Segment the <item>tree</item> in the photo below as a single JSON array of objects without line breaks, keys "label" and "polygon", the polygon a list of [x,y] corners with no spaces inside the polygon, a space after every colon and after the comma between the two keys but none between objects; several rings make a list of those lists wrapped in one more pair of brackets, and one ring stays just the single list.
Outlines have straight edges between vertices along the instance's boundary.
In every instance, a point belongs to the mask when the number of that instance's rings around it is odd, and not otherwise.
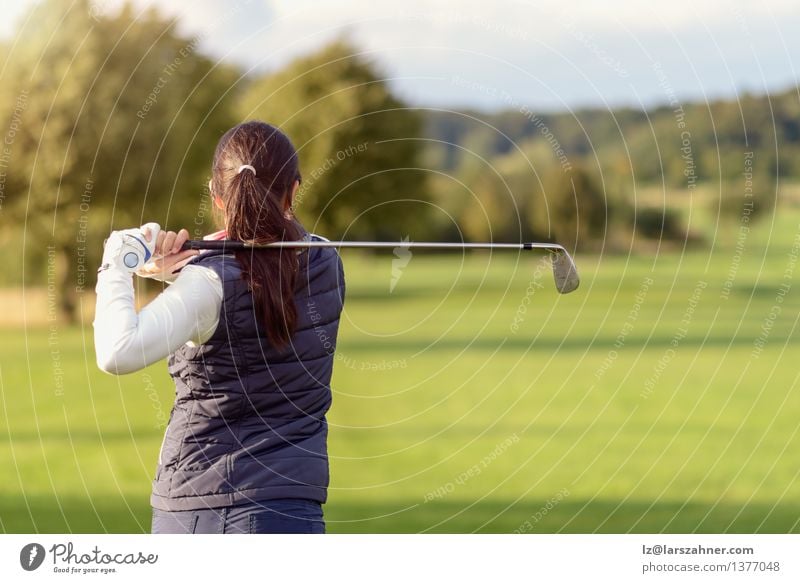
[{"label": "tree", "polygon": [[[721,221],[737,227],[741,225],[752,227],[754,223],[774,213],[780,194],[779,182],[773,172],[767,171],[752,170],[762,163],[768,167],[769,155],[758,158],[754,156],[747,159],[751,164],[745,166],[745,171],[738,176],[724,180],[721,185],[718,196],[711,198],[709,202],[709,211],[714,215],[718,214]],[[755,165],[751,162],[755,158]]]},{"label": "tree", "polygon": [[316,53],[296,60],[280,71],[256,80],[245,93],[240,110],[244,119],[257,118],[280,127],[290,138],[298,149],[303,181],[294,205],[297,215],[309,228],[333,237],[395,239],[410,235],[412,240],[426,232],[431,209],[425,170],[419,168],[423,143],[420,139],[422,124],[420,114],[396,98],[373,64],[344,40],[337,40]]},{"label": "tree", "polygon": [[[148,219],[175,226],[191,225],[197,215],[214,148],[219,135],[233,123],[224,95],[235,78],[229,69],[218,67],[197,51],[198,39],[184,38],[175,33],[174,22],[163,19],[153,9],[137,16],[129,3],[114,15],[95,14],[88,0],[65,3],[58,0],[48,0],[35,7],[18,45],[7,61],[1,103],[9,103],[0,114],[6,128],[15,127],[6,197],[0,216],[6,224],[22,223],[35,254],[48,245],[59,259],[59,304],[66,319],[74,320],[77,295],[92,287],[104,236],[113,228],[133,227]],[[12,108],[22,95],[25,106]]]},{"label": "tree", "polygon": [[551,223],[556,240],[568,248],[585,249],[605,235],[608,213],[606,198],[589,171],[579,165],[575,165],[567,173],[560,170],[553,172],[545,183],[545,194],[551,214]]}]

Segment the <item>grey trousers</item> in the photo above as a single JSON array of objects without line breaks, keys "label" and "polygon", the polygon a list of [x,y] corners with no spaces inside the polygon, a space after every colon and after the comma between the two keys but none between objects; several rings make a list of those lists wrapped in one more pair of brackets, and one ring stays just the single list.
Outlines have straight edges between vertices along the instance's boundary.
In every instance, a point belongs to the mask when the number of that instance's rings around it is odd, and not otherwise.
[{"label": "grey trousers", "polygon": [[303,499],[274,499],[227,507],[177,511],[166,511],[153,508],[151,533],[156,534],[223,534],[234,533],[255,534],[266,533],[325,534],[325,526],[321,504],[315,501]]}]

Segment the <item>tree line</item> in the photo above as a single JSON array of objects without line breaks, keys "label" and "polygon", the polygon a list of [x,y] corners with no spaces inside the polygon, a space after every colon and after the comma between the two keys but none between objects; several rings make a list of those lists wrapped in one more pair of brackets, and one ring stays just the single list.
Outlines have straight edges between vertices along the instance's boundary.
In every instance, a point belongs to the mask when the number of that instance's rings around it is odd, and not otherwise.
[{"label": "tree line", "polygon": [[299,218],[314,230],[330,236],[393,238],[409,231],[420,218],[396,206],[396,192],[407,192],[422,201],[429,200],[417,139],[422,132],[422,118],[393,95],[375,64],[362,57],[343,38],[275,72],[250,77],[229,63],[216,61],[201,51],[202,39],[180,35],[174,22],[151,9],[139,14],[130,2],[114,13],[98,12],[88,0],[44,0],[20,21],[27,25],[1,47],[0,128],[4,133],[0,164],[0,213],[5,248],[12,251],[5,277],[6,283],[42,283],[49,256],[55,254],[62,312],[72,321],[78,296],[92,288],[103,241],[110,231],[155,220],[168,229],[187,228],[197,238],[220,227],[207,191],[213,149],[224,131],[247,119],[261,119],[282,127],[298,148],[304,180],[294,208]]},{"label": "tree line", "polygon": [[298,147],[303,180],[294,211],[309,229],[332,238],[480,240],[517,241],[528,239],[556,240],[576,250],[591,250],[605,242],[610,229],[630,228],[646,239],[687,237],[667,202],[659,208],[643,208],[635,201],[638,186],[663,183],[673,197],[685,196],[697,183],[720,183],[719,210],[735,217],[741,210],[746,155],[760,213],[774,205],[777,180],[800,173],[800,109],[795,91],[773,96],[744,96],[734,101],[671,105],[646,111],[626,109],[537,114],[523,107],[494,112],[432,110],[407,104],[393,92],[380,65],[362,54],[344,37],[277,70],[251,75],[231,63],[217,61],[202,51],[202,39],[179,34],[176,22],[151,9],[138,13],[131,2],[114,12],[97,12],[88,0],[44,0],[19,22],[27,24],[0,47],[0,132],[0,216],[3,244],[9,251],[5,283],[41,283],[50,254],[56,253],[62,311],[73,320],[77,298],[92,287],[103,240],[111,230],[154,220],[171,229],[186,227],[196,238],[217,228],[206,188],[216,140],[231,126],[249,119],[261,119],[281,127]]}]

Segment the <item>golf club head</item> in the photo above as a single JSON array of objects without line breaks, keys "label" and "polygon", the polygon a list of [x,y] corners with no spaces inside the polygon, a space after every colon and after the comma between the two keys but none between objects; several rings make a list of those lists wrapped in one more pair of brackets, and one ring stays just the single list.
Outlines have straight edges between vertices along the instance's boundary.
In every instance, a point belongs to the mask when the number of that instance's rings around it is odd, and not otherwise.
[{"label": "golf club head", "polygon": [[562,294],[566,294],[571,292],[578,288],[580,281],[574,261],[567,251],[562,246],[558,249],[553,251],[551,257],[555,282],[558,291]]}]

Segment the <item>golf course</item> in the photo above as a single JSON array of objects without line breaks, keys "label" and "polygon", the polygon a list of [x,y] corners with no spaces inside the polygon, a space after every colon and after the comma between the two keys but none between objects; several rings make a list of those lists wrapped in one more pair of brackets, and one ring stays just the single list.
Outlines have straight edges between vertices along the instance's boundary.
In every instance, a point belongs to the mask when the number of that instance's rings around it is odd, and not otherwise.
[{"label": "golf course", "polygon": [[[331,483],[325,513],[328,532],[534,532],[732,532],[782,533],[800,531],[799,369],[794,363],[800,302],[796,281],[800,211],[786,206],[751,230],[740,225],[711,229],[704,245],[689,251],[679,246],[642,254],[622,251],[574,255],[582,280],[577,292],[559,296],[543,254],[486,252],[438,254],[416,252],[401,266],[390,252],[343,251],[347,288],[333,379],[333,406],[328,415]],[[6,289],[8,311],[0,336],[0,392],[2,396],[0,463],[7,470],[0,486],[0,529],[5,532],[150,532],[150,484],[175,390],[163,362],[131,375],[115,377],[100,372],[95,365],[91,318],[81,326],[63,326],[47,317],[47,289]],[[88,289],[80,295],[80,313],[90,314],[94,297]]]}]

